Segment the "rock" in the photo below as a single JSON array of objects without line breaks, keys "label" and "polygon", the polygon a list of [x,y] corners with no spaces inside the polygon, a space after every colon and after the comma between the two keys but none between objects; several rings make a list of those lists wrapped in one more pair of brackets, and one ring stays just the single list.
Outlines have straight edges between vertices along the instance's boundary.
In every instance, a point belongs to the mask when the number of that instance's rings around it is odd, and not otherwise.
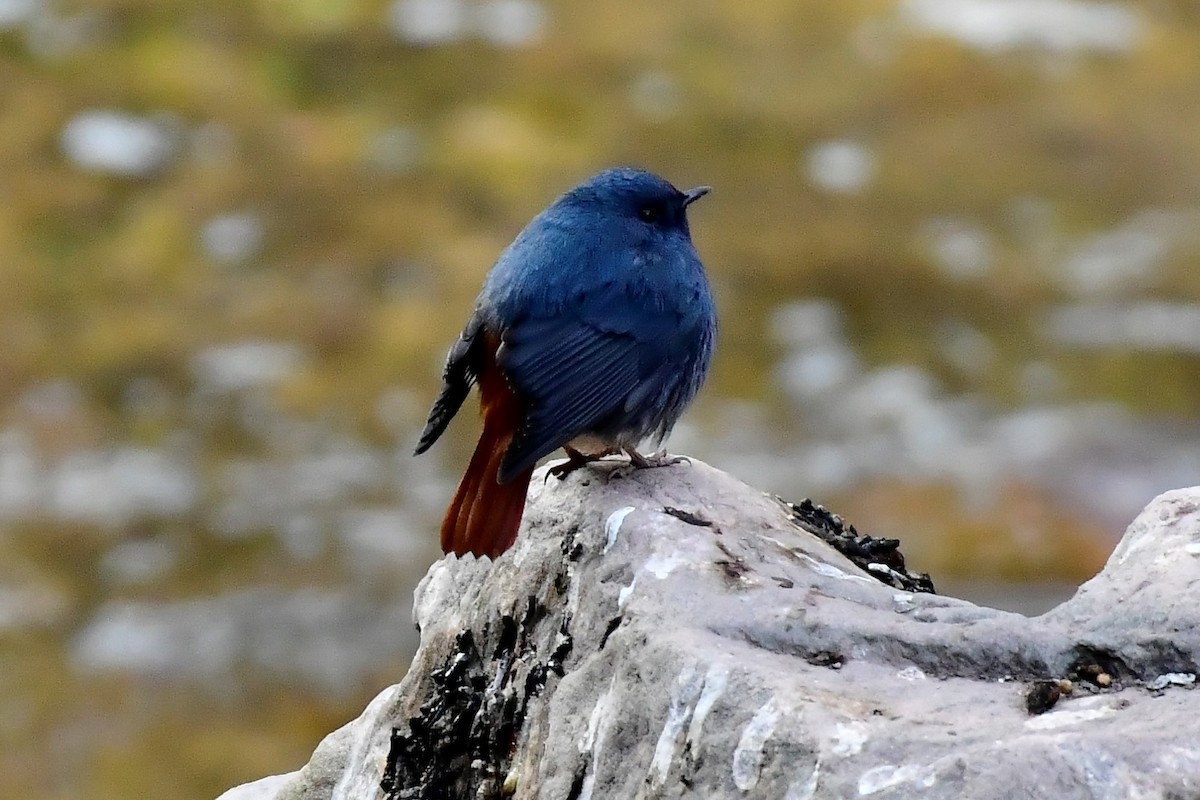
[{"label": "rock", "polygon": [[169,120],[163,118],[139,117],[123,111],[106,109],[93,109],[79,114],[68,122],[61,135],[61,145],[68,158],[76,165],[91,171],[127,177],[151,177],[168,166],[175,156],[177,148],[177,137]]},{"label": "rock", "polygon": [[1200,644],[1200,488],[1160,496],[1134,523],[1105,568],[1069,601],[1037,619],[977,606],[953,598],[895,590],[875,580],[794,523],[788,506],[696,461],[637,473],[612,463],[578,471],[562,483],[536,475],[517,547],[496,561],[448,558],[435,563],[417,590],[415,609],[422,644],[405,679],[382,692],[358,719],[326,737],[303,770],[227,793],[228,800],[358,798],[703,798],[1042,798],[1195,797],[1200,781],[1200,748],[1186,735],[1200,715],[1200,693],[1191,691]]}]

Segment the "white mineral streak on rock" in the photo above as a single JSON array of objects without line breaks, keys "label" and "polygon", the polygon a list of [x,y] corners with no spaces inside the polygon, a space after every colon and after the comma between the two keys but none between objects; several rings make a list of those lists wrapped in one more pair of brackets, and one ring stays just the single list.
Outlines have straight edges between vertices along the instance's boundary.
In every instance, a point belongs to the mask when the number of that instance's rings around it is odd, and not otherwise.
[{"label": "white mineral streak on rock", "polygon": [[835,725],[833,732],[829,739],[830,751],[833,755],[844,757],[856,755],[861,751],[869,738],[867,727],[863,722],[840,722]]},{"label": "white mineral streak on rock", "polygon": [[694,744],[699,742],[704,722],[716,701],[724,694],[728,684],[728,670],[720,665],[714,664],[709,667],[705,675],[703,687],[695,708],[687,731],[686,740]]},{"label": "white mineral streak on rock", "polygon": [[624,610],[636,586],[638,578],[636,574],[631,582],[631,583],[621,589],[618,594],[618,610]]},{"label": "white mineral streak on rock", "polygon": [[915,666],[908,666],[897,672],[896,677],[902,680],[913,682],[926,680],[927,676],[922,670]]},{"label": "white mineral streak on rock", "polygon": [[908,593],[895,593],[892,598],[893,602],[893,609],[898,613],[907,613],[915,608],[913,596]]},{"label": "white mineral streak on rock", "polygon": [[615,511],[608,517],[605,526],[606,542],[602,552],[606,555],[616,543],[622,523],[629,514],[636,510],[634,506],[626,506]]},{"label": "white mineral streak on rock", "polygon": [[1116,711],[1110,706],[1079,710],[1066,710],[1050,712],[1027,720],[1024,725],[1027,730],[1047,731],[1100,719],[1109,716]]},{"label": "white mineral streak on rock", "polygon": [[735,785],[744,792],[752,790],[757,784],[764,754],[765,744],[774,732],[781,715],[774,698],[770,698],[755,714],[743,731],[738,744],[733,753],[732,774]]},{"label": "white mineral streak on rock", "polygon": [[612,701],[618,676],[614,674],[606,691],[599,698],[592,711],[585,736],[580,745],[580,753],[591,753],[592,757],[577,800],[591,800],[601,751],[610,723]]},{"label": "white mineral streak on rock", "polygon": [[861,775],[858,782],[858,791],[860,796],[867,796],[896,786],[903,783],[915,782],[922,779],[926,772],[926,768],[920,765],[910,764],[908,765],[882,765],[869,770]]},{"label": "white mineral streak on rock", "polygon": [[802,561],[810,568],[824,576],[840,579],[863,582],[873,586],[877,582],[863,576],[850,574],[832,565],[819,561],[804,553],[796,551],[777,539],[767,536],[762,536],[764,540],[776,545]]},{"label": "white mineral streak on rock", "polygon": [[667,718],[656,745],[651,763],[650,776],[651,788],[661,787],[666,779],[678,745],[679,735],[693,710],[693,706],[703,685],[703,677],[699,675],[695,664],[688,663],[678,677],[667,714]]},{"label": "white mineral streak on rock", "polygon": [[1173,685],[1176,686],[1190,686],[1196,682],[1196,675],[1192,673],[1185,673],[1173,672],[1160,675],[1147,683],[1146,688],[1151,691],[1159,691]]}]

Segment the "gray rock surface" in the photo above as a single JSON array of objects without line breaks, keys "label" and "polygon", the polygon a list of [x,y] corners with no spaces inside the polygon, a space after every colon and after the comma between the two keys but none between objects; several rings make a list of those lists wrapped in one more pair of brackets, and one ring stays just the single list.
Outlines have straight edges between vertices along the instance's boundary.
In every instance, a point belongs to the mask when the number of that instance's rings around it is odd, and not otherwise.
[{"label": "gray rock surface", "polygon": [[[305,800],[387,798],[661,798],[1175,798],[1200,798],[1200,693],[1193,691],[1200,643],[1200,488],[1161,495],[1135,520],[1104,570],[1069,601],[1035,619],[954,599],[899,591],[869,578],[817,538],[795,526],[783,504],[698,461],[669,468],[636,472],[607,464],[544,483],[537,474],[518,545],[496,561],[447,558],[435,564],[417,590],[415,609],[422,644],[406,677],[377,697],[357,720],[326,737],[303,770],[232,789],[222,800]],[[1026,710],[1030,689],[1051,708],[1040,715]],[[1072,691],[1053,704],[1058,679],[1073,676]],[[696,515],[689,523],[665,508]]]}]

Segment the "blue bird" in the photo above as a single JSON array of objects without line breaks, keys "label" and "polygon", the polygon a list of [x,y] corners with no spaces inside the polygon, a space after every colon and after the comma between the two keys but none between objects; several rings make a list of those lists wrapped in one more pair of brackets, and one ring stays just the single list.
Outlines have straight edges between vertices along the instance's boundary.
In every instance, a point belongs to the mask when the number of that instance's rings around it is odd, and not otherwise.
[{"label": "blue bird", "polygon": [[606,170],[568,191],[534,218],[501,255],[486,279],[469,321],[448,353],[443,383],[415,452],[423,453],[439,438],[475,384],[479,385],[483,428],[478,444],[441,527],[443,551],[496,557],[515,543],[534,463],[562,446],[570,460],[552,471],[560,477],[578,466],[610,454],[625,452],[635,467],[656,466],[664,460],[641,455],[635,447],[649,437],[661,442],[700,389],[710,365],[717,323],[705,272],[692,244],[685,210],[710,190],[705,186],[682,192],[657,175],[630,167]]}]

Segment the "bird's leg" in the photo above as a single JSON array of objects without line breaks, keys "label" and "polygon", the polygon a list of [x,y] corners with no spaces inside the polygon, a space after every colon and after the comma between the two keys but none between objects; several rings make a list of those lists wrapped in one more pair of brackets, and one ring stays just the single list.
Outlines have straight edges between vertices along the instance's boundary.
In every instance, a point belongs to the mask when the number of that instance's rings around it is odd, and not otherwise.
[{"label": "bird's leg", "polygon": [[641,469],[662,467],[684,462],[691,463],[686,456],[667,456],[665,448],[646,456],[641,454],[633,447],[622,448],[629,457],[631,466],[636,469]]},{"label": "bird's leg", "polygon": [[568,475],[578,469],[603,458],[608,453],[602,453],[598,455],[587,455],[565,444],[563,448],[568,456],[568,460],[562,463],[554,465],[548,468],[547,477],[552,475],[561,481]]}]

